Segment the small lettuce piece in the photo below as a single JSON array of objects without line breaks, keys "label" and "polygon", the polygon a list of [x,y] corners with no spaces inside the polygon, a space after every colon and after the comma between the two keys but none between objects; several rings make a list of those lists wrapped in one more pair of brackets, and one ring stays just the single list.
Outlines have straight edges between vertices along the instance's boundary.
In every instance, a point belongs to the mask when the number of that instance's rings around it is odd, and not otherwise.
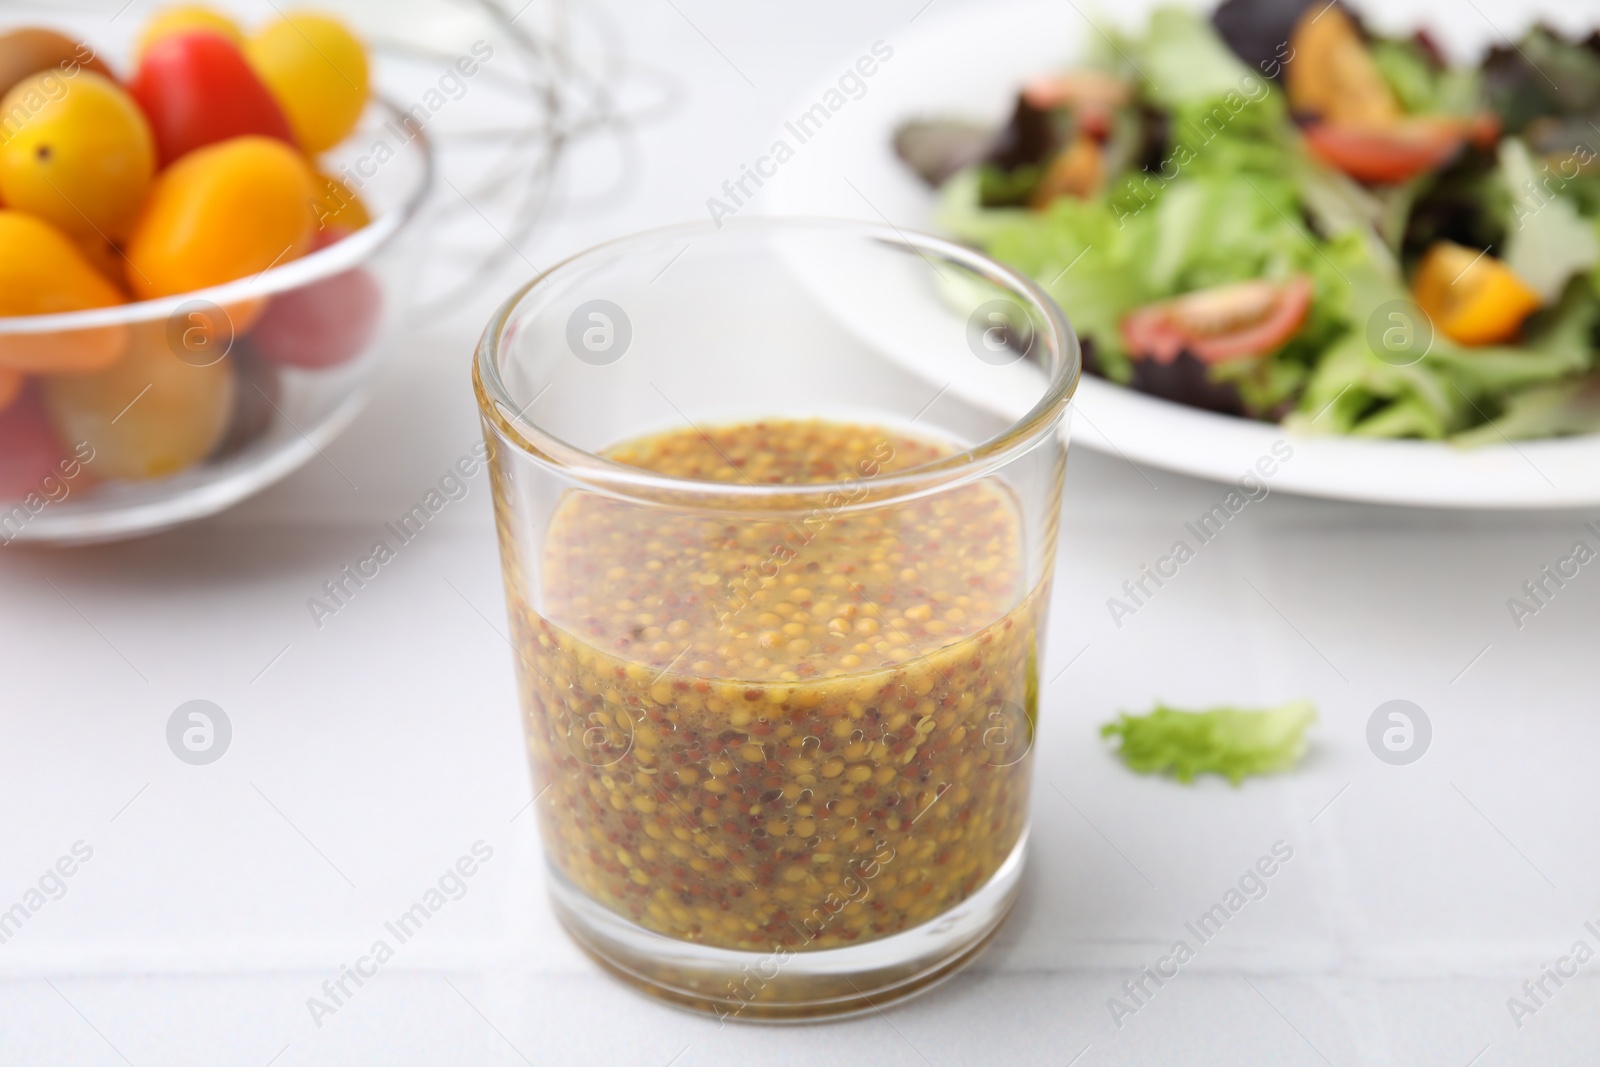
[{"label": "small lettuce piece", "polygon": [[1291,769],[1306,751],[1306,730],[1317,718],[1315,708],[1309,700],[1298,700],[1273,708],[1254,710],[1232,707],[1220,707],[1198,712],[1179,710],[1159,703],[1147,716],[1120,714],[1118,720],[1101,726],[1101,737],[1119,737],[1118,753],[1129,768],[1140,773],[1167,773],[1186,783],[1203,773],[1217,773],[1237,785],[1247,776],[1267,774]]}]

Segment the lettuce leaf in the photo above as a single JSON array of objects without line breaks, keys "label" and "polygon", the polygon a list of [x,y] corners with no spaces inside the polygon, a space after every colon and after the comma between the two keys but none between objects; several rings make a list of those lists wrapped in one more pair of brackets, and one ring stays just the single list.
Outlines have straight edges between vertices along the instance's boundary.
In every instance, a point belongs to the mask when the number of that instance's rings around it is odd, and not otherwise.
[{"label": "lettuce leaf", "polygon": [[1261,80],[1234,55],[1210,24],[1193,11],[1172,7],[1162,7],[1152,12],[1146,33],[1142,38],[1121,42],[1120,53],[1137,65],[1137,72],[1146,83],[1148,95],[1154,102],[1175,109],[1220,98],[1230,92],[1239,92],[1245,79]]},{"label": "lettuce leaf", "polygon": [[1512,395],[1507,402],[1503,414],[1491,422],[1455,436],[1453,442],[1468,447],[1498,444],[1508,440],[1543,438],[1572,434],[1600,432],[1600,375],[1592,375],[1533,388]]},{"label": "lettuce leaf", "polygon": [[937,221],[941,227],[986,249],[992,255],[1036,279],[1059,304],[1080,338],[1092,339],[1101,367],[1111,379],[1126,383],[1130,370],[1117,327],[1124,314],[1159,295],[1146,285],[1140,269],[1140,248],[1145,225],[1120,224],[1104,199],[1058,198],[1043,213],[1022,209],[984,209],[978,206],[977,175],[969,171],[952,180],[945,188]]},{"label": "lettuce leaf", "polygon": [[1407,113],[1438,113],[1470,116],[1482,110],[1484,103],[1481,72],[1473,68],[1453,67],[1439,68],[1415,40],[1375,38],[1369,44],[1374,62]]},{"label": "lettuce leaf", "polygon": [[1510,191],[1513,217],[1508,222],[1504,262],[1548,304],[1558,300],[1568,280],[1575,274],[1587,273],[1600,263],[1600,242],[1591,223],[1582,219],[1575,203],[1547,186],[1541,188],[1541,175],[1527,146],[1518,138],[1506,138],[1500,143],[1498,156],[1503,178]]},{"label": "lettuce leaf", "polygon": [[1101,726],[1101,736],[1121,739],[1117,751],[1126,765],[1138,773],[1167,773],[1186,783],[1202,773],[1216,773],[1237,785],[1247,776],[1290,770],[1306,751],[1306,729],[1317,719],[1315,708],[1308,700],[1301,700],[1258,711],[1226,706],[1197,712],[1179,710],[1159,703],[1149,715],[1137,716],[1121,713],[1118,720]]}]

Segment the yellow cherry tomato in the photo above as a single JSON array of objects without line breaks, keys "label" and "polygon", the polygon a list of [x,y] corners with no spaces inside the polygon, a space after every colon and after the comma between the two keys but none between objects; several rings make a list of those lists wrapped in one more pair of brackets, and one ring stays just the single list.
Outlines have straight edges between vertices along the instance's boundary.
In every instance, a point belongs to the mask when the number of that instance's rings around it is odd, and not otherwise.
[{"label": "yellow cherry tomato", "polygon": [[149,186],[155,169],[154,141],[144,115],[126,91],[105,76],[84,70],[68,81],[51,71],[22,79],[0,102],[0,114],[7,117],[0,129],[0,193],[7,206],[34,213],[71,235],[119,238],[125,234]]},{"label": "yellow cherry tomato", "polygon": [[205,459],[224,437],[233,408],[235,383],[230,357],[180,358],[183,346],[173,341],[174,326],[166,321],[136,324],[127,356],[109,368],[94,374],[44,379],[45,400],[53,423],[63,441],[86,442],[94,449],[94,468],[102,477],[145,480],[174,474]]},{"label": "yellow cherry tomato", "polygon": [[245,42],[246,58],[279,102],[301,147],[309,154],[317,154],[339,143],[355,128],[369,96],[368,65],[363,45],[341,22],[324,14],[298,9],[265,26]]},{"label": "yellow cherry tomato", "polygon": [[356,193],[340,180],[324,173],[317,173],[314,179],[316,194],[313,207],[316,214],[319,232],[334,226],[351,233],[370,224],[370,216],[364,204]]},{"label": "yellow cherry tomato", "polygon": [[178,4],[161,9],[146,24],[139,37],[136,53],[141,56],[152,43],[164,37],[183,32],[206,31],[217,33],[236,45],[242,46],[244,35],[237,23],[228,15],[208,6],[192,4]]},{"label": "yellow cherry tomato", "polygon": [[141,299],[183,293],[250,276],[298,257],[308,248],[315,227],[313,178],[310,167],[294,149],[272,138],[248,136],[228,140],[190,152],[161,173],[152,186],[125,250],[128,263],[126,277],[131,292]]},{"label": "yellow cherry tomato", "polygon": [[1541,305],[1540,297],[1500,260],[1476,250],[1442,240],[1431,247],[1419,265],[1412,285],[1415,302],[1448,337],[1463,345],[1483,345],[1507,341],[1519,331],[1523,320]]},{"label": "yellow cherry tomato", "polygon": [[[124,294],[95,270],[69,238],[39,218],[15,210],[0,210],[0,317],[63,313],[123,304]],[[23,334],[0,334],[0,369],[29,373],[73,373],[98,370],[116,361],[127,350],[128,328],[119,325],[69,331]]]}]

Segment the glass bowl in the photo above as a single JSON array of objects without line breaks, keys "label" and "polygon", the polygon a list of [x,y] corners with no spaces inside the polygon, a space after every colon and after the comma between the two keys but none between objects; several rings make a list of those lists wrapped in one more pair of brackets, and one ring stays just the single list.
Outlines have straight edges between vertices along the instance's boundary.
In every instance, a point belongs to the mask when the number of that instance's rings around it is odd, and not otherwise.
[{"label": "glass bowl", "polygon": [[[251,278],[169,297],[71,313],[0,318],[0,351],[49,351],[52,347],[127,343],[165,346],[182,362],[201,369],[227,359],[233,381],[228,430],[204,460],[164,477],[125,480],[86,443],[56,420],[61,456],[52,461],[37,440],[47,409],[39,377],[31,378],[15,401],[0,411],[0,542],[88,543],[146,534],[219,512],[272,484],[314,457],[350,423],[365,403],[371,372],[406,307],[416,273],[421,206],[434,180],[434,155],[424,131],[404,125],[400,109],[375,96],[352,135],[317,159],[318,169],[354,188],[372,218],[369,224],[333,243]],[[126,413],[141,401],[137,381],[129,381]],[[20,457],[19,439],[37,446]]]}]

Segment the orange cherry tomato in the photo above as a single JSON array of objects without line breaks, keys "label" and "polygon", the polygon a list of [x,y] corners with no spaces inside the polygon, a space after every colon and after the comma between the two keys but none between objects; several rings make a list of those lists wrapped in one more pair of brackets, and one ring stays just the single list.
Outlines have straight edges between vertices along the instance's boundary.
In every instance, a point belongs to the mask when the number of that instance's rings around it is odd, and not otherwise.
[{"label": "orange cherry tomato", "polygon": [[298,257],[309,247],[315,224],[313,208],[315,192],[311,170],[300,155],[281,141],[249,135],[193,151],[157,176],[126,247],[129,289],[141,299],[187,292],[254,275]]},{"label": "orange cherry tomato", "polygon": [[[0,210],[0,316],[22,316],[61,313],[123,304],[123,294],[92,267],[69,238],[42,220],[19,211]],[[127,327],[119,326],[41,333],[0,333],[0,368],[29,373],[73,373],[97,370],[117,361],[129,343]]]},{"label": "orange cherry tomato", "polygon": [[216,355],[193,361],[180,345],[174,345],[169,322],[136,324],[127,356],[104,371],[87,375],[54,377],[44,380],[45,398],[53,422],[64,441],[85,442],[94,450],[94,470],[105,478],[148,479],[177,473],[204,460],[224,437],[233,410],[235,381],[228,355]]},{"label": "orange cherry tomato", "polygon": [[1402,110],[1354,22],[1339,5],[1318,3],[1306,7],[1290,36],[1293,60],[1284,66],[1286,87],[1291,107],[1298,113],[1316,115],[1326,120],[1371,123],[1399,119]]},{"label": "orange cherry tomato", "polygon": [[120,291],[91,267],[70,239],[48,223],[22,211],[0,210],[0,316],[51,314],[115,305],[124,302]]},{"label": "orange cherry tomato", "polygon": [[1480,251],[1443,241],[1434,244],[1421,261],[1413,281],[1413,296],[1417,304],[1446,335],[1460,344],[1472,346],[1505,342],[1516,335],[1526,317],[1541,306],[1540,297],[1501,261]]},{"label": "orange cherry tomato", "polygon": [[1069,145],[1053,158],[1030,198],[1029,206],[1035,210],[1044,210],[1052,200],[1062,196],[1085,199],[1094,194],[1103,184],[1105,176],[1104,152],[1097,141],[1086,132],[1080,131],[1073,138]]},{"label": "orange cherry tomato", "polygon": [[125,271],[125,262],[120,249],[113,243],[97,235],[86,238],[77,238],[74,243],[87,262],[105,279],[120,285]]},{"label": "orange cherry tomato", "polygon": [[370,224],[370,214],[358,195],[346,184],[333,176],[319,172],[313,180],[317,190],[314,207],[319,233],[331,229],[344,233],[354,232]]},{"label": "orange cherry tomato", "polygon": [[[85,70],[68,82],[51,72],[25,78],[0,100],[0,114],[8,118],[0,133],[0,193],[8,206],[35,214],[77,238],[118,239],[126,234],[155,172],[155,147],[146,119],[129,94],[109,79]],[[26,116],[12,128],[18,115]]]}]

